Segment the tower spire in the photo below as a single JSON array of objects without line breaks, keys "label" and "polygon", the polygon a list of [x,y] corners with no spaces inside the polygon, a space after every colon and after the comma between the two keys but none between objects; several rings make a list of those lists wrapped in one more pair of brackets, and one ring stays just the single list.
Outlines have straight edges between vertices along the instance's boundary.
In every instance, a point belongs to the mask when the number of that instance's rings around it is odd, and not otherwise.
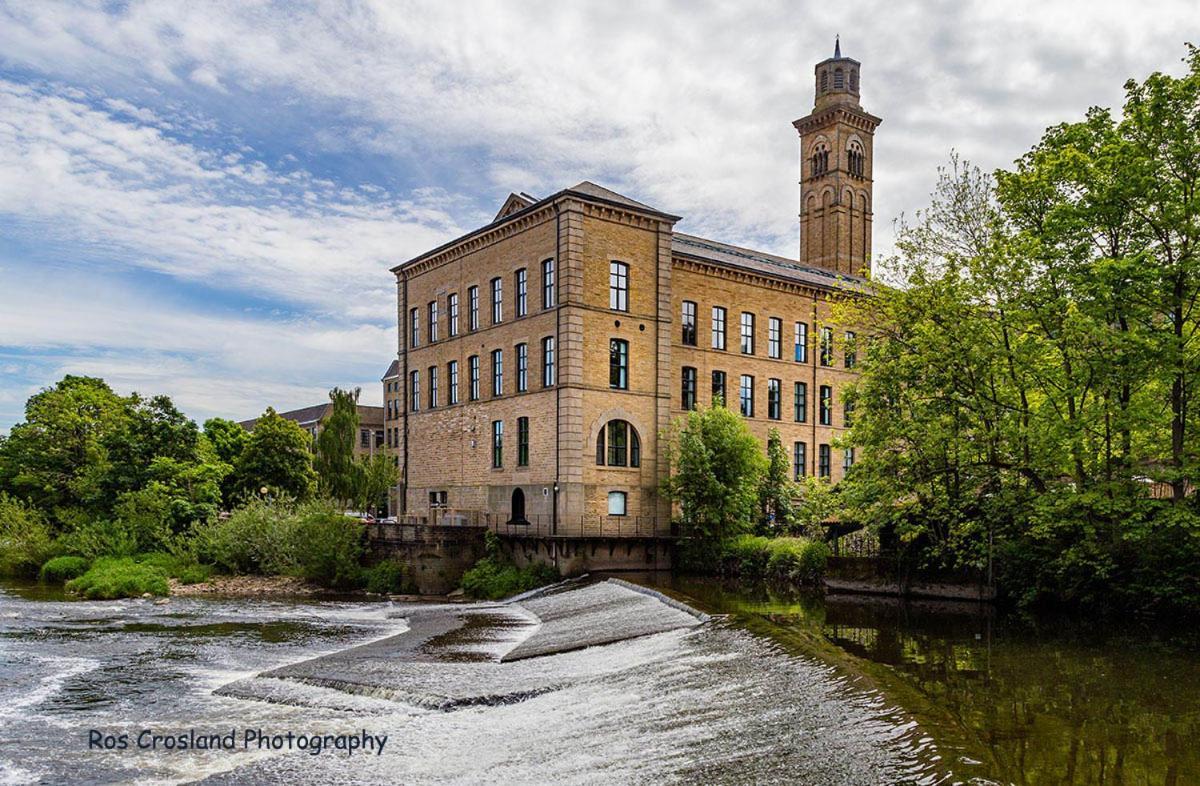
[{"label": "tower spire", "polygon": [[835,48],[833,57],[836,59],[841,59],[840,46],[840,34],[835,34]]}]

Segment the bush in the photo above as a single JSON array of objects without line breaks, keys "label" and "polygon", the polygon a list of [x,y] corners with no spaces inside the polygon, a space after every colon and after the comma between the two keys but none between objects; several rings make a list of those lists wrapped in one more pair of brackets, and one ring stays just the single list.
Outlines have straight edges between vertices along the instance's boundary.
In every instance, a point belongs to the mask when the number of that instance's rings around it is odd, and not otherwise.
[{"label": "bush", "polygon": [[404,566],[393,560],[386,560],[364,570],[363,575],[366,591],[381,594],[395,594],[404,593],[410,586]]},{"label": "bush", "polygon": [[90,565],[90,561],[84,557],[74,556],[60,556],[49,560],[42,566],[39,572],[39,577],[41,581],[61,583],[77,577],[85,573]]},{"label": "bush", "polygon": [[146,563],[140,563],[129,557],[103,557],[96,560],[86,573],[66,583],[66,591],[91,599],[110,599],[126,597],[138,597],[146,593],[163,596],[170,594],[166,575],[158,568]]},{"label": "bush", "polygon": [[232,512],[227,519],[199,525],[197,529],[197,550],[202,561],[212,562],[233,573],[251,573],[271,575],[297,574],[300,562],[298,552],[301,547],[295,536],[297,523],[293,508],[287,503],[269,503],[260,499],[254,499]]},{"label": "bush", "polygon": [[822,577],[830,551],[825,543],[802,538],[790,537],[770,538],[751,535],[742,535],[725,541],[722,548],[722,567],[725,572],[751,579],[767,579],[800,583],[815,583]]},{"label": "bush", "polygon": [[347,589],[359,586],[362,580],[362,569],[360,564],[363,548],[364,529],[358,521],[349,518],[329,506],[309,506],[299,517],[294,535],[304,546],[300,551],[300,575],[305,579],[326,587],[341,589]]},{"label": "bush", "polygon": [[138,537],[128,524],[119,520],[95,519],[84,518],[79,520],[69,532],[61,537],[57,544],[62,551],[83,556],[90,559],[106,556],[131,556],[138,552]]},{"label": "bush", "polygon": [[261,500],[252,500],[224,520],[198,525],[196,555],[203,561],[210,561],[234,573],[250,573],[268,575],[296,575],[330,588],[348,588],[358,586],[362,579],[359,561],[362,553],[363,527],[356,521],[345,517],[330,502],[312,502],[296,505],[288,502],[272,503]]},{"label": "bush", "polygon": [[799,583],[814,583],[819,582],[824,573],[827,560],[831,553],[829,548],[824,542],[798,538],[778,538],[770,542],[770,555],[767,562],[766,571],[768,578]]},{"label": "bush", "polygon": [[463,575],[461,587],[467,595],[474,598],[497,600],[553,583],[560,578],[557,570],[552,566],[542,563],[538,563],[522,568],[491,557],[485,557]]},{"label": "bush", "polygon": [[34,508],[17,499],[0,492],[0,576],[32,576],[37,574],[39,568],[55,551],[50,528],[42,514]]}]

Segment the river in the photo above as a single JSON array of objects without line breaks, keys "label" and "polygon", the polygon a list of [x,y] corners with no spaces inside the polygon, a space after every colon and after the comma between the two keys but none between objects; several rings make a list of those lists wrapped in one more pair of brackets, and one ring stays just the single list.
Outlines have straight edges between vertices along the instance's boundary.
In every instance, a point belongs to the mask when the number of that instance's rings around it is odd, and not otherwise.
[{"label": "river", "polygon": [[[663,589],[719,617],[698,628],[647,636],[545,660],[545,688],[522,700],[446,711],[308,686],[278,701],[255,701],[213,692],[261,672],[406,632],[414,607],[361,599],[252,600],[177,598],[162,606],[145,600],[74,601],[34,584],[0,584],[0,783],[180,783],[331,782],[479,783],[769,782],[832,783],[1200,784],[1200,657],[1192,641],[1137,628],[994,616],[987,607],[886,601],[852,596],[817,597],[724,586],[715,581],[674,579]],[[387,734],[386,756],[232,751],[88,750],[89,732],[136,737],[145,728],[175,733],[192,728],[214,733],[251,728],[312,734]],[[479,635],[459,646],[456,660],[491,660],[521,637],[521,623],[481,604]],[[453,680],[453,668],[430,662]]]}]

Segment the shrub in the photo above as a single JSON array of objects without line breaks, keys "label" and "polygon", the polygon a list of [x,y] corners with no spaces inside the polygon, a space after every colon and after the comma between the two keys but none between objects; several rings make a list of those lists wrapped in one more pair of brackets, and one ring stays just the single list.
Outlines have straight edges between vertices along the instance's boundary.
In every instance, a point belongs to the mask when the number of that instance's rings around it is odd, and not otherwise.
[{"label": "shrub", "polygon": [[300,552],[300,575],[305,579],[326,587],[344,589],[359,586],[362,580],[362,569],[360,563],[364,530],[360,523],[343,515],[327,505],[310,505],[300,514],[294,535],[304,545]]},{"label": "shrub", "polygon": [[146,593],[165,596],[169,591],[166,575],[158,568],[150,564],[140,563],[129,557],[103,557],[96,560],[86,573],[66,583],[66,590],[90,599],[110,599],[126,597],[138,597]]},{"label": "shrub", "polygon": [[127,523],[120,520],[82,518],[76,522],[73,528],[58,540],[58,545],[61,550],[91,559],[106,556],[131,556],[138,552],[138,539],[136,534]]},{"label": "shrub", "polygon": [[815,583],[823,576],[830,549],[824,542],[798,538],[779,538],[771,541],[769,548],[770,554],[767,562],[766,571],[768,577],[776,580],[803,583]]},{"label": "shrub", "polygon": [[296,522],[293,508],[287,503],[271,503],[258,499],[254,499],[232,512],[228,518],[197,526],[197,551],[202,561],[212,562],[233,573],[296,574],[300,563],[298,552],[302,545],[295,536]]},{"label": "shrub", "polygon": [[495,600],[507,597],[555,582],[559,579],[559,573],[554,567],[543,563],[536,563],[521,569],[499,557],[487,556],[480,560],[463,575],[461,586],[466,595],[475,598]]},{"label": "shrub", "polygon": [[742,535],[725,541],[722,548],[722,567],[725,572],[753,579],[768,579],[801,583],[817,582],[823,574],[830,551],[824,542],[794,537],[769,538],[751,535]]},{"label": "shrub", "polygon": [[405,592],[410,585],[406,575],[405,567],[399,562],[392,560],[386,560],[364,570],[363,575],[366,591],[381,594],[396,594]]},{"label": "shrub", "polygon": [[0,575],[19,576],[32,576],[37,574],[39,568],[55,551],[50,528],[42,514],[34,508],[17,499],[0,492]]},{"label": "shrub", "polygon": [[726,571],[749,577],[761,577],[765,575],[770,554],[771,539],[764,536],[744,534],[727,540],[723,543],[721,563]]},{"label": "shrub", "polygon": [[61,583],[77,577],[85,573],[90,565],[90,561],[84,557],[74,556],[61,556],[50,559],[42,566],[39,572],[39,579],[43,581]]}]

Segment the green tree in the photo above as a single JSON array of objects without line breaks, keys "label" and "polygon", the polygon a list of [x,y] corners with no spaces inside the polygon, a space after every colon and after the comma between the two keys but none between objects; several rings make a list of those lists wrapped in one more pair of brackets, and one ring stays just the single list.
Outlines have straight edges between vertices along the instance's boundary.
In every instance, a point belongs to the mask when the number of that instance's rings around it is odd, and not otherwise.
[{"label": "green tree", "polygon": [[768,435],[767,448],[767,465],[759,491],[759,506],[764,525],[769,521],[774,523],[768,528],[772,531],[787,531],[793,525],[793,511],[792,500],[796,495],[796,488],[789,476],[791,467],[788,454],[782,443],[778,429],[771,428]]},{"label": "green tree", "polygon": [[234,468],[233,485],[236,494],[244,498],[252,497],[260,493],[260,488],[268,488],[268,493],[281,494],[298,499],[307,499],[313,492],[316,480],[312,467],[310,435],[294,422],[282,418],[270,406],[256,422],[249,439]]},{"label": "green tree", "polygon": [[0,446],[0,489],[30,502],[39,509],[58,515],[57,511],[96,503],[102,478],[109,468],[107,438],[122,429],[127,415],[125,403],[102,379],[68,375],[56,385],[32,396],[27,402],[24,421],[13,426],[9,436]]},{"label": "green tree", "polygon": [[399,472],[392,456],[377,452],[374,456],[361,458],[356,467],[358,478],[355,499],[355,505],[359,510],[368,511],[380,505],[386,500],[388,492],[398,482]]},{"label": "green tree", "polygon": [[324,420],[317,438],[316,451],[313,463],[319,479],[320,492],[324,495],[345,504],[356,498],[356,492],[361,483],[361,469],[355,461],[354,447],[359,427],[357,403],[361,389],[347,390],[335,388],[328,393],[331,403],[330,412]]},{"label": "green tree", "polygon": [[203,433],[210,443],[218,459],[227,464],[232,465],[236,464],[249,440],[249,432],[240,424],[230,420],[219,418],[210,418],[203,424]]},{"label": "green tree", "polygon": [[664,493],[680,504],[682,533],[694,551],[694,559],[702,562],[715,560],[723,539],[750,530],[758,502],[758,490],[767,465],[761,444],[750,432],[742,418],[721,405],[691,411],[686,417],[676,421],[673,435],[667,435],[667,454],[672,473],[664,484]]}]

